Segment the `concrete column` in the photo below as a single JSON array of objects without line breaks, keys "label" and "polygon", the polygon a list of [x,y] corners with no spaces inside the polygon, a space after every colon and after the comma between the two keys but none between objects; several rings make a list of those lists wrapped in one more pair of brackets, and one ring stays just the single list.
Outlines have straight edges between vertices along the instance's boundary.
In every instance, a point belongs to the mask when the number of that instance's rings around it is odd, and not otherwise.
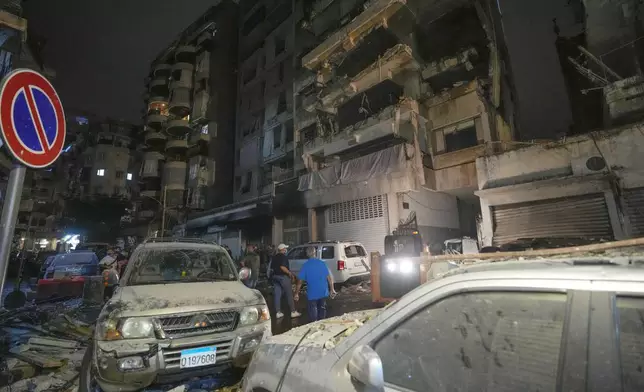
[{"label": "concrete column", "polygon": [[398,226],[400,219],[401,195],[397,193],[388,193],[387,196],[388,211],[389,229],[388,231],[390,235]]},{"label": "concrete column", "polygon": [[318,230],[318,226],[317,213],[315,209],[308,209],[308,220],[309,236],[309,240],[312,241],[318,241],[318,234],[319,236]]},{"label": "concrete column", "polygon": [[614,235],[616,240],[621,240],[626,238],[625,231],[620,218],[614,193],[609,189],[604,192],[605,199]]},{"label": "concrete column", "polygon": [[491,207],[488,202],[487,202],[480,198],[482,220],[481,225],[482,225],[481,229],[482,235],[481,241],[483,244],[483,246],[491,246],[493,237],[493,221]]},{"label": "concrete column", "polygon": [[284,220],[273,217],[272,234],[272,244],[277,245],[278,245],[283,242],[283,221]]}]

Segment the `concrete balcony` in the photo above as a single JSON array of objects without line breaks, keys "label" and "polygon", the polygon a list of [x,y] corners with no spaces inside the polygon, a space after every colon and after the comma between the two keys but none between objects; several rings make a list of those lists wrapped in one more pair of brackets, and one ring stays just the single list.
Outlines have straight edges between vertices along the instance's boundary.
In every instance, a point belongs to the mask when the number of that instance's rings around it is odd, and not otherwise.
[{"label": "concrete balcony", "polygon": [[156,113],[157,114],[153,113],[152,114],[148,114],[146,117],[146,125],[157,130],[162,128],[163,124],[165,123],[167,119],[167,115],[164,115]]},{"label": "concrete balcony", "polygon": [[170,75],[172,67],[170,64],[158,64],[153,70],[153,75],[155,78],[159,77],[168,78]]},{"label": "concrete balcony", "polygon": [[162,148],[166,141],[167,137],[159,131],[153,129],[149,129],[144,136],[144,141],[146,146],[155,150],[160,151],[160,148]]},{"label": "concrete balcony", "polygon": [[165,149],[167,154],[176,154],[183,155],[187,149],[188,145],[187,140],[182,138],[183,139],[171,139],[166,142]]},{"label": "concrete balcony", "polygon": [[145,191],[141,191],[140,194],[143,197],[148,198],[156,200],[160,200],[161,195],[161,191],[157,190],[143,190]]},{"label": "concrete balcony", "polygon": [[161,174],[161,166],[160,162],[165,161],[165,157],[162,153],[155,151],[149,151],[144,154],[143,158],[141,174],[141,179],[155,178],[159,178]]},{"label": "concrete balcony", "polygon": [[163,184],[166,188],[166,192],[173,191],[181,191],[185,190],[186,185],[187,169],[187,163],[182,161],[171,161],[166,163],[164,167]]},{"label": "concrete balcony", "polygon": [[292,157],[295,146],[295,142],[288,142],[285,146],[273,149],[269,155],[263,157],[263,161],[265,164],[275,162],[283,158],[288,157]]},{"label": "concrete balcony", "polygon": [[191,89],[193,87],[193,83],[194,65],[187,63],[175,63],[172,68],[172,75],[170,85],[170,90],[181,88]]},{"label": "concrete balcony", "polygon": [[303,143],[303,153],[306,154],[322,156],[331,156],[340,154],[348,150],[367,143],[383,138],[403,138],[412,144],[414,136],[414,127],[411,122],[415,117],[421,121],[425,121],[418,113],[416,101],[409,100],[404,102],[398,107],[394,106],[388,107],[383,110],[376,116],[370,118],[358,126],[338,133],[328,138],[317,137],[314,139]]},{"label": "concrete balcony", "polygon": [[191,101],[191,89],[174,89],[172,93],[169,104],[169,112],[177,117],[182,118],[186,117],[191,111],[192,106]]},{"label": "concrete balcony", "polygon": [[175,60],[180,63],[182,62],[189,63],[194,63],[195,59],[196,51],[196,47],[191,45],[184,45],[178,47],[175,52]]},{"label": "concrete balcony", "polygon": [[19,211],[24,212],[30,212],[34,210],[35,202],[33,199],[29,199],[27,200],[21,200],[20,205]]},{"label": "concrete balcony", "polygon": [[335,32],[322,43],[302,58],[302,65],[308,69],[315,70],[337,50],[340,48],[351,49],[361,38],[380,25],[386,24],[387,20],[399,10],[406,5],[406,0],[377,0],[356,18],[346,25]]},{"label": "concrete balcony", "polygon": [[149,90],[151,95],[158,96],[167,97],[169,93],[168,85],[168,81],[167,77],[158,77],[151,81],[149,86]]},{"label": "concrete balcony", "polygon": [[189,121],[186,119],[174,119],[167,122],[166,131],[168,134],[174,137],[181,137],[186,135],[192,132]]},{"label": "concrete balcony", "polygon": [[[411,48],[406,45],[398,44],[390,49],[378,60],[368,66],[356,75],[348,80],[344,80],[342,84],[325,89],[322,93],[316,107],[328,108],[332,108],[340,98],[343,99],[350,98],[367,90],[383,82],[383,80],[391,80],[398,73],[411,69],[415,70],[420,68],[420,66],[413,57]],[[312,110],[309,106],[308,111]]]}]

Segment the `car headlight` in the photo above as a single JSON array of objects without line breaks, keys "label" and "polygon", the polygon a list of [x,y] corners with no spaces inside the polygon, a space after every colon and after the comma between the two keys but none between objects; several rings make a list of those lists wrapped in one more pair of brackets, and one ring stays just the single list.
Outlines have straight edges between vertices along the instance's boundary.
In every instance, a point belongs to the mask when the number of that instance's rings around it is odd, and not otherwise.
[{"label": "car headlight", "polygon": [[411,261],[409,260],[402,260],[400,263],[400,271],[403,273],[408,273],[412,272],[413,268],[413,265]]},{"label": "car headlight", "polygon": [[267,306],[263,305],[264,306],[255,306],[243,308],[240,313],[239,322],[240,325],[250,325],[255,324],[262,321],[270,320],[269,310]]},{"label": "car headlight", "polygon": [[386,262],[386,267],[387,271],[393,273],[398,272],[407,274],[413,272],[413,262],[408,259],[393,259],[395,260],[390,260]]},{"label": "car headlight", "polygon": [[98,336],[104,340],[136,339],[141,338],[145,338],[154,336],[154,329],[155,329],[153,320],[148,318],[134,317],[135,318],[113,319],[108,319],[98,323]]}]

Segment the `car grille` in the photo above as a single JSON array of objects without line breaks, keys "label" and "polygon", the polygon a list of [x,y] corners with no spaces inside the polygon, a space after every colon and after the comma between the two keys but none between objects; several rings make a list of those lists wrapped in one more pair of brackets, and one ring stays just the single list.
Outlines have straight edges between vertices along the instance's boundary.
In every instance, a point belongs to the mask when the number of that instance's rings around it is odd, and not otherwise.
[{"label": "car grille", "polygon": [[[236,326],[239,312],[235,311],[222,311],[216,312],[176,315],[165,317],[159,319],[162,329],[167,336],[174,337],[178,337],[218,332],[225,332],[233,330]],[[207,321],[207,326],[195,327],[196,321]]]},{"label": "car grille", "polygon": [[231,357],[231,353],[233,342],[232,338],[227,340],[215,341],[209,344],[205,344],[178,346],[162,349],[163,356],[165,365],[165,369],[171,370],[174,369],[179,369],[180,365],[181,351],[188,349],[203,347],[215,346],[217,348],[216,355],[217,364],[227,361]]}]

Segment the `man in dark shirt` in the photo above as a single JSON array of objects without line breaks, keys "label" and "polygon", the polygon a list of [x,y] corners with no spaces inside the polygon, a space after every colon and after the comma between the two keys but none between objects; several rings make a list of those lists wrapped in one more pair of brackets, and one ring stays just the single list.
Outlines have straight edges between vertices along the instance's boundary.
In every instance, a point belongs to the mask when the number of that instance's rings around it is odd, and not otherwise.
[{"label": "man in dark shirt", "polygon": [[260,258],[256,251],[256,246],[249,244],[247,247],[247,252],[241,262],[242,267],[251,268],[251,276],[245,284],[250,288],[255,288],[258,280],[259,275],[260,263]]},{"label": "man in dark shirt", "polygon": [[276,318],[279,319],[284,317],[284,313],[281,312],[281,303],[282,295],[286,296],[291,312],[291,317],[294,318],[301,316],[301,313],[297,312],[295,309],[292,290],[292,283],[295,279],[295,275],[289,270],[289,262],[286,254],[287,246],[284,244],[280,244],[277,248],[277,254],[273,257],[271,262],[272,274],[272,278],[274,289],[274,299]]}]

